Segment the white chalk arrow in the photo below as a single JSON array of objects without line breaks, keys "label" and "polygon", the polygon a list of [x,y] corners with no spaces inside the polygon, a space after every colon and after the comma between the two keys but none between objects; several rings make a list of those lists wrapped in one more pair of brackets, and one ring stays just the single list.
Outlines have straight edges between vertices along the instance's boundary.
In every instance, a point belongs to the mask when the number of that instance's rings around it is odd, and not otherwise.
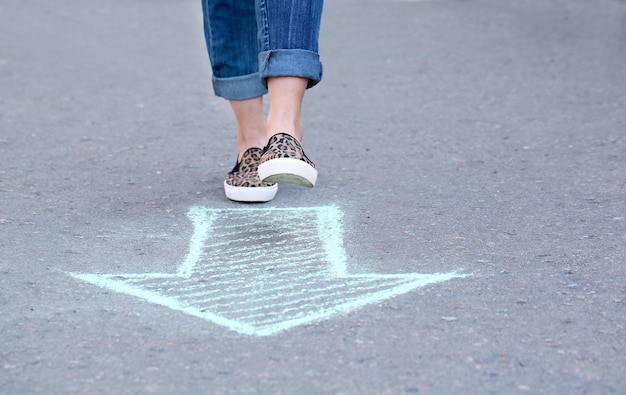
[{"label": "white chalk arrow", "polygon": [[342,214],[337,207],[308,208],[267,208],[215,209],[195,206],[187,213],[194,226],[188,255],[175,273],[111,274],[71,273],[74,277],[117,292],[126,294],[219,324],[246,335],[266,336],[275,334],[293,327],[322,320],[432,284],[464,276],[456,272],[431,274],[348,274],[345,254],[343,248]]}]

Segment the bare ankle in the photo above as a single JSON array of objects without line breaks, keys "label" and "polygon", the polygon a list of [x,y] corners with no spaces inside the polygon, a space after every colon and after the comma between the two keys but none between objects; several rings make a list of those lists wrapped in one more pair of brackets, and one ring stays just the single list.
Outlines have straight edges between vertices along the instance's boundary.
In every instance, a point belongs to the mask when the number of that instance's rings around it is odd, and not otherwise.
[{"label": "bare ankle", "polygon": [[268,122],[266,125],[266,139],[269,140],[274,134],[279,133],[286,133],[294,137],[299,141],[302,141],[303,137],[303,125],[301,121],[279,122],[272,122],[268,120]]}]

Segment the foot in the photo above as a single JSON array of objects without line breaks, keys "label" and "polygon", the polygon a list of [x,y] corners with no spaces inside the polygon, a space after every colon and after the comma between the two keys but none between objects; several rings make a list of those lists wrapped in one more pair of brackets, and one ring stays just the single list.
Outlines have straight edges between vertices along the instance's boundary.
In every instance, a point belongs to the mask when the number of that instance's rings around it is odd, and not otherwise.
[{"label": "foot", "polygon": [[258,170],[259,175],[262,182],[271,183],[280,183],[293,184],[306,187],[314,187],[317,176],[317,171],[314,164],[305,154],[300,144],[296,138],[286,133],[277,133],[271,137],[263,152]]},{"label": "foot", "polygon": [[240,161],[239,159],[232,171],[228,173],[224,182],[224,188],[226,197],[231,200],[241,202],[266,202],[271,200],[275,197],[277,190],[277,185],[273,183],[262,182],[258,173],[258,168],[263,150],[259,148],[250,148],[243,153]]}]

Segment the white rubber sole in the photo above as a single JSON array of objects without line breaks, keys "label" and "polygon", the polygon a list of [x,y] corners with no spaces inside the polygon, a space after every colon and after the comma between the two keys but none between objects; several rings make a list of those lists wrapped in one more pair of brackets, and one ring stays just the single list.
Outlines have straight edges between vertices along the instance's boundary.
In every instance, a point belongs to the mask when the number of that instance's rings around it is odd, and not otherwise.
[{"label": "white rubber sole", "polygon": [[277,193],[278,187],[276,184],[268,187],[243,187],[231,186],[224,180],[224,189],[226,197],[231,200],[239,202],[267,202],[273,199]]},{"label": "white rubber sole", "polygon": [[292,184],[310,188],[314,187],[318,173],[316,169],[302,160],[289,158],[276,158],[266,161],[258,166],[258,174],[262,181],[267,183],[286,184]]}]

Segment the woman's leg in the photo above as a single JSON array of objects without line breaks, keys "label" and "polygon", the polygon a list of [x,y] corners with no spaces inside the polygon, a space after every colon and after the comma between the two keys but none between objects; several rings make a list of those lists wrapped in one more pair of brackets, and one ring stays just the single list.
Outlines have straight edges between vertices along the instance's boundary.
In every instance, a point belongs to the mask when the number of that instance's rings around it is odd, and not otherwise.
[{"label": "woman's leg", "polygon": [[229,102],[234,113],[237,124],[237,139],[238,161],[246,150],[254,147],[263,148],[267,141],[265,130],[265,121],[263,111],[263,102],[261,96],[256,98],[241,100],[230,100]]},{"label": "woman's leg", "polygon": [[257,0],[257,13],[261,51],[259,55],[259,67],[261,76],[269,92],[269,112],[266,124],[266,131],[269,141],[259,167],[260,176],[265,182],[288,183],[310,187],[314,186],[317,176],[314,164],[307,158],[299,143],[303,139],[302,113],[302,103],[306,89],[315,86],[322,78],[322,65],[319,58],[318,49],[319,32],[323,5],[323,0]]},{"label": "woman's leg", "polygon": [[259,70],[262,78],[266,83],[268,78],[277,77],[299,77],[307,79],[307,89],[315,85],[322,79],[322,66],[318,52],[319,35],[323,5],[323,0],[256,0],[260,50],[259,57]]},{"label": "woman's leg", "polygon": [[255,0],[202,0],[205,38],[211,63],[214,94],[229,100],[237,123],[237,162],[232,171],[228,173],[224,182],[225,195],[234,201],[261,202],[272,200],[276,193],[276,185],[261,182],[257,170],[266,140],[262,96],[267,92],[266,87],[262,84],[258,70],[258,53],[257,24]]},{"label": "woman's leg", "polygon": [[205,38],[211,63],[213,86],[216,95],[228,99],[234,113],[237,124],[237,137],[238,159],[249,148],[255,147],[264,148],[266,140],[265,136],[264,119],[262,97],[266,92],[266,88],[262,84],[258,70],[258,31],[255,0],[202,0]]},{"label": "woman's leg", "polygon": [[273,77],[267,79],[269,94],[270,105],[266,125],[267,140],[277,132],[285,132],[293,135],[300,142],[303,137],[302,108],[302,104],[306,88],[308,83],[308,79],[297,77]]},{"label": "woman's leg", "polygon": [[262,95],[266,93],[266,89],[261,82],[258,70],[258,42],[257,35],[258,31],[256,13],[255,0],[203,0],[204,29],[207,47],[211,63],[213,84],[215,94],[228,100],[234,113],[237,124],[237,137],[238,159],[249,147],[265,147],[264,134],[264,127]]},{"label": "woman's leg", "polygon": [[215,94],[228,100],[243,100],[262,96],[268,91],[261,81],[258,66],[259,45],[257,35],[258,30],[256,14],[255,0],[202,0],[205,39],[212,69],[212,81]]},{"label": "woman's leg", "polygon": [[318,49],[319,33],[324,0],[256,0],[259,31],[259,43],[261,50],[259,57],[259,66],[261,77],[268,88],[270,104],[267,125],[268,138],[276,132],[286,132],[301,140],[303,136],[301,109],[305,89],[316,85],[322,78],[322,65],[319,58]]}]

